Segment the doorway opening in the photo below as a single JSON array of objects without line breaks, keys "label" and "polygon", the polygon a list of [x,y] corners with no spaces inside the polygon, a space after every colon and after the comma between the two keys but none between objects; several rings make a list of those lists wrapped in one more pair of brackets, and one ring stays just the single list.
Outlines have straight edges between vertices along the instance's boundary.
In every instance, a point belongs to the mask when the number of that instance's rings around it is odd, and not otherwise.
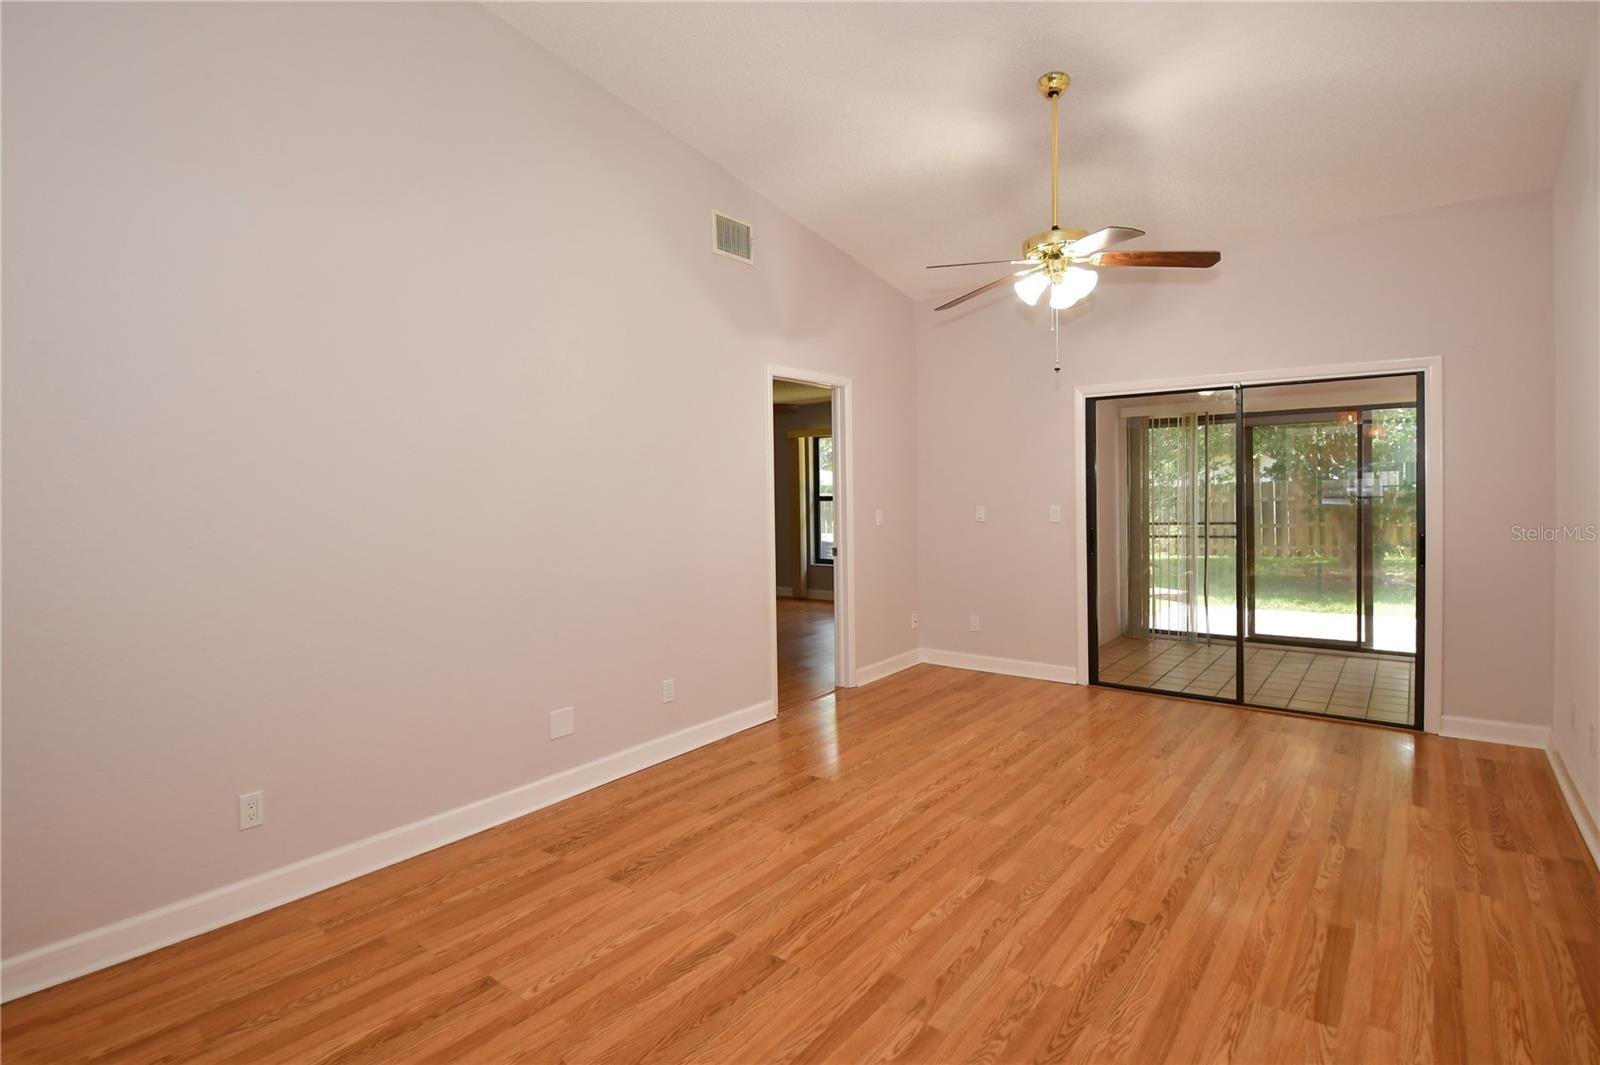
[{"label": "doorway opening", "polygon": [[1404,374],[1096,397],[1086,403],[1091,682],[1418,728],[1422,725],[1425,534],[1424,375]]},{"label": "doorway opening", "polygon": [[842,477],[835,427],[834,387],[774,376],[772,386],[774,540],[776,620],[776,700],[779,711],[799,706],[834,691],[839,684],[838,626],[836,614],[840,600]]}]

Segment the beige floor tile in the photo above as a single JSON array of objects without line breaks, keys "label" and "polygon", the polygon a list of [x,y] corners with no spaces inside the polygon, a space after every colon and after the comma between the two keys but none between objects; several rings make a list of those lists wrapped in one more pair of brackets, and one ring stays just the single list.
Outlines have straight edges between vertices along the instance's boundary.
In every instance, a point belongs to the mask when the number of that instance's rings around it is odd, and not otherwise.
[{"label": "beige floor tile", "polygon": [[[1282,648],[1259,644],[1245,645],[1244,693],[1247,703],[1398,724],[1410,724],[1413,708],[1414,662],[1402,657]],[[1236,689],[1237,647],[1229,640],[1210,643],[1162,638],[1121,637],[1101,646],[1099,680],[1108,683],[1224,699],[1232,698]]]}]

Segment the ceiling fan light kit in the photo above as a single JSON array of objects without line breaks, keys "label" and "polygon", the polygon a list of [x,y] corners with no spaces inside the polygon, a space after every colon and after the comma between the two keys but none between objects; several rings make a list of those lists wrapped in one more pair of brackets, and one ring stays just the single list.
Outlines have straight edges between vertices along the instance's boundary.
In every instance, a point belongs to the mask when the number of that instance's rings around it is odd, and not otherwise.
[{"label": "ceiling fan light kit", "polygon": [[1050,306],[1056,310],[1067,309],[1092,293],[1100,278],[1096,271],[1076,266],[1068,266],[1061,281],[1052,283]]},{"label": "ceiling fan light kit", "polygon": [[1026,272],[1019,280],[1015,282],[1013,288],[1020,299],[1030,306],[1036,305],[1044,290],[1050,287],[1050,282],[1048,276],[1038,270]]},{"label": "ceiling fan light kit", "polygon": [[1057,352],[1055,371],[1059,373],[1059,312],[1073,306],[1093,292],[1099,280],[1098,269],[1121,267],[1208,268],[1220,261],[1220,251],[1158,251],[1106,252],[1108,247],[1145,235],[1140,229],[1112,226],[1092,232],[1059,225],[1059,100],[1072,81],[1066,73],[1054,70],[1038,77],[1038,89],[1051,103],[1051,227],[1022,241],[1022,259],[939,264],[928,269],[1004,264],[1023,268],[935,307],[936,312],[947,310],[1010,282],[1017,297],[1030,306],[1036,306],[1047,289]]}]

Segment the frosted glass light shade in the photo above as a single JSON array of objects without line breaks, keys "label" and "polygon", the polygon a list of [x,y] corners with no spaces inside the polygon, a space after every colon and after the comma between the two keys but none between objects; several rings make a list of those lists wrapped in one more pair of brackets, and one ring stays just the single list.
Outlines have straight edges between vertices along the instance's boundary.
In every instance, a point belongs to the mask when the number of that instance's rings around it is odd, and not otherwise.
[{"label": "frosted glass light shade", "polygon": [[1062,281],[1052,287],[1051,306],[1057,309],[1066,309],[1091,293],[1098,283],[1098,273],[1093,270],[1072,266],[1065,271]]},{"label": "frosted glass light shade", "polygon": [[1049,278],[1041,271],[1035,271],[1018,280],[1013,286],[1017,296],[1030,306],[1036,305],[1045,288],[1049,285]]},{"label": "frosted glass light shade", "polygon": [[1082,299],[1091,293],[1098,284],[1099,274],[1094,270],[1074,266],[1067,269],[1065,277],[1065,283],[1074,287],[1078,299]]}]

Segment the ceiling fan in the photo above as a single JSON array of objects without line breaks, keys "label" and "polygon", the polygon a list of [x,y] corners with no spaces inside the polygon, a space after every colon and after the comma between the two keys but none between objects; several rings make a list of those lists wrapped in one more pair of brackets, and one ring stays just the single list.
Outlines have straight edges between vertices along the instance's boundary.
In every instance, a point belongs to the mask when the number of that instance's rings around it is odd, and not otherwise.
[{"label": "ceiling fan", "polygon": [[1021,259],[938,264],[930,269],[1006,264],[1020,269],[935,307],[936,312],[946,310],[1010,282],[1019,298],[1032,307],[1049,288],[1053,320],[1058,312],[1072,306],[1092,292],[1100,279],[1095,267],[1161,267],[1208,268],[1221,260],[1219,251],[1106,251],[1108,247],[1145,235],[1141,230],[1116,225],[1091,232],[1059,226],[1059,99],[1071,81],[1065,72],[1044,73],[1038,80],[1038,88],[1051,104],[1051,228],[1024,239]]}]

